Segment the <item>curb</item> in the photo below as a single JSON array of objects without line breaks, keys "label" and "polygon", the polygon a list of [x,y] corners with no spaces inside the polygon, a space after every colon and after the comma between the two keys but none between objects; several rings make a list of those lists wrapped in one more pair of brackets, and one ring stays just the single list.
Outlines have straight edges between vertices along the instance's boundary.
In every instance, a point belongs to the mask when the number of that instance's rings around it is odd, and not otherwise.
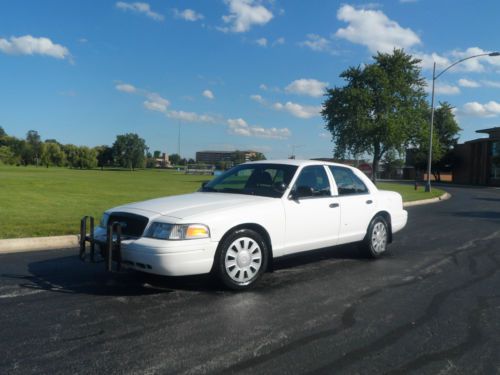
[{"label": "curb", "polygon": [[409,207],[423,205],[435,203],[451,198],[451,194],[450,194],[446,192],[442,195],[438,197],[434,198],[427,199],[403,203],[403,208]]},{"label": "curb", "polygon": [[[65,236],[37,237],[27,238],[5,239],[0,239],[0,254],[4,254],[20,252],[24,252],[48,250],[52,250],[79,247],[79,235],[67,235]],[[434,198],[404,203],[403,208],[434,203],[449,199],[452,196],[448,193],[446,193],[441,196]]]},{"label": "curb", "polygon": [[79,246],[79,235],[67,235],[65,236],[37,237],[27,238],[5,239],[0,239],[0,254],[46,250],[51,250],[75,247]]}]

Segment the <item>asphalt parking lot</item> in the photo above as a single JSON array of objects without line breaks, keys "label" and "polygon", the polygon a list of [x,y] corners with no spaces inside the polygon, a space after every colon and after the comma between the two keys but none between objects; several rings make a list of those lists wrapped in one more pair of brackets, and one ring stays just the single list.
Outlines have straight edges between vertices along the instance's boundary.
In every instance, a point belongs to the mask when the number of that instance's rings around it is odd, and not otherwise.
[{"label": "asphalt parking lot", "polygon": [[277,262],[275,271],[267,274],[255,289],[242,293],[225,291],[207,277],[165,278],[130,272],[112,275],[104,273],[104,264],[93,265],[79,262],[76,249],[0,255],[0,374],[61,373],[246,373],[251,374],[296,373],[481,374],[500,374],[500,189],[448,188],[453,197],[445,202],[409,208],[408,226],[397,235],[386,256],[376,261],[361,258],[355,245],[326,249]]}]

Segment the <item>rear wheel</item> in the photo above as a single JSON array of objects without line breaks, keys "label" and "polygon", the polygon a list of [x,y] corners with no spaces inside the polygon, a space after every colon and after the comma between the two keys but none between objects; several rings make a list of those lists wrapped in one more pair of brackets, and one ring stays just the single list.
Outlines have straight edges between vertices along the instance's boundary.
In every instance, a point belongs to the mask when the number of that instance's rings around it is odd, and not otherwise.
[{"label": "rear wheel", "polygon": [[367,256],[373,258],[377,258],[381,256],[387,250],[387,246],[389,237],[389,228],[386,220],[381,216],[376,216],[371,222],[368,228],[366,236],[363,242],[363,247]]},{"label": "rear wheel", "polygon": [[267,247],[261,236],[255,231],[247,229],[241,229],[232,233],[223,240],[219,246],[216,256],[216,270],[217,275],[224,285],[233,290],[241,290],[250,288],[255,284],[267,267]]}]

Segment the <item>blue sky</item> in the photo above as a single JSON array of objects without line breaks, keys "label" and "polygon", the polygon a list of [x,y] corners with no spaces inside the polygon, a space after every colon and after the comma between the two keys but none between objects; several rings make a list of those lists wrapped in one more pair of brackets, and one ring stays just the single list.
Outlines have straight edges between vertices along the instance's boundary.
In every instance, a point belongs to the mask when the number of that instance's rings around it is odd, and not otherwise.
[{"label": "blue sky", "polygon": [[[324,88],[343,84],[338,75],[349,66],[369,63],[376,50],[390,51],[397,46],[421,58],[424,76],[430,79],[433,60],[438,63],[438,71],[457,59],[476,54],[500,50],[500,33],[498,26],[500,3],[496,0],[481,1],[480,6],[471,1],[398,0],[377,2],[362,2],[259,0],[191,0],[106,1],[19,0],[0,2],[0,125],[10,134],[23,138],[29,129],[38,130],[43,139],[56,138],[61,142],[92,146],[113,143],[117,134],[135,132],[145,139],[151,150],[177,152],[177,127],[181,126],[181,155],[192,158],[197,150],[253,149],[264,152],[268,158],[288,157],[294,149],[297,156],[305,158],[330,156],[333,146],[319,114]],[[437,82],[436,101],[449,101],[455,108],[462,129],[461,141],[477,137],[476,130],[500,125],[500,57],[472,59],[447,72]]]}]

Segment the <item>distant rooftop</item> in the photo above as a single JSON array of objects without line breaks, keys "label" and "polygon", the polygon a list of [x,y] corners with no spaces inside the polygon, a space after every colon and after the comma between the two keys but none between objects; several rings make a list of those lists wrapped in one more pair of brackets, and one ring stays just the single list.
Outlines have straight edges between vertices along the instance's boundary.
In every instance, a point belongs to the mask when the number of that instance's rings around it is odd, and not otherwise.
[{"label": "distant rooftop", "polygon": [[500,138],[500,127],[496,127],[492,128],[479,130],[475,131],[478,133],[488,134],[489,136],[489,138]]}]

